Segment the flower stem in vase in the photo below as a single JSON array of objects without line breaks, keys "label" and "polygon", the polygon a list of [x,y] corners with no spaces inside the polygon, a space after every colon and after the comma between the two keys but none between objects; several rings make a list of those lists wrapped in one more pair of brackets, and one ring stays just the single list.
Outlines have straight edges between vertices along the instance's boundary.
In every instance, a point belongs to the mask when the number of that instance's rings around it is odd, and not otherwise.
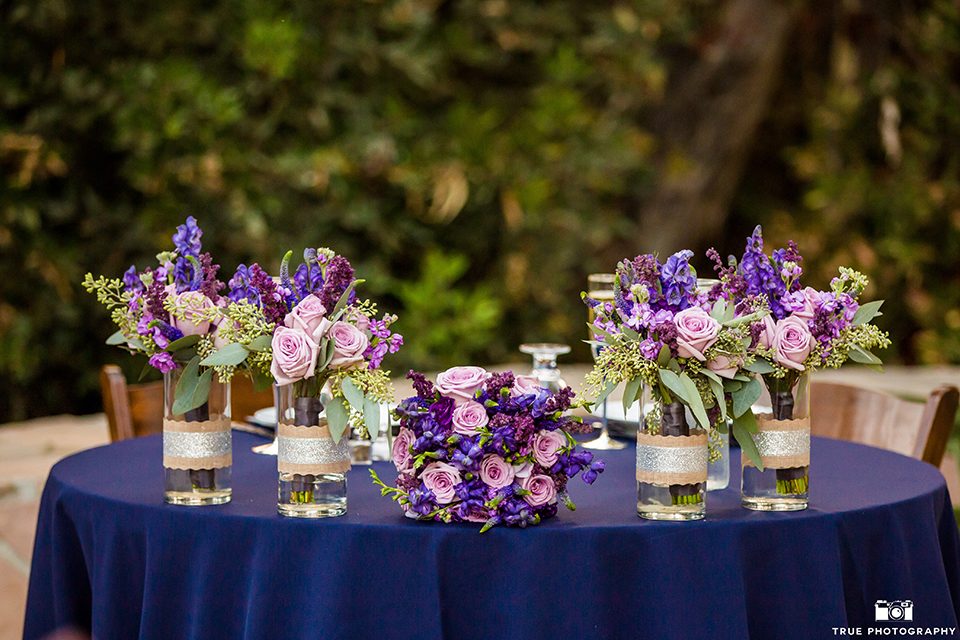
[{"label": "flower stem in vase", "polygon": [[[807,467],[776,469],[776,484],[778,493],[786,495],[793,495],[806,493],[809,485],[808,472]],[[794,411],[794,394],[790,391],[779,391],[771,394],[773,417],[777,420],[792,420]]]},{"label": "flower stem in vase", "polygon": [[[191,469],[189,472],[191,484],[194,489],[215,489],[215,469]],[[209,420],[209,403],[206,402],[196,408],[185,412],[184,419],[187,422],[205,422]]]},{"label": "flower stem in vase", "polygon": [[[295,397],[294,402],[294,425],[307,427],[319,425],[319,415],[324,408],[320,398],[312,397]],[[313,489],[316,477],[312,475],[294,474],[291,483],[291,501],[302,504],[314,502]]]},{"label": "flower stem in vase", "polygon": [[[690,429],[686,419],[684,405],[679,402],[664,404],[661,419],[661,433],[665,436],[690,436]],[[682,485],[669,485],[672,505],[699,504],[702,500],[701,483]]]}]

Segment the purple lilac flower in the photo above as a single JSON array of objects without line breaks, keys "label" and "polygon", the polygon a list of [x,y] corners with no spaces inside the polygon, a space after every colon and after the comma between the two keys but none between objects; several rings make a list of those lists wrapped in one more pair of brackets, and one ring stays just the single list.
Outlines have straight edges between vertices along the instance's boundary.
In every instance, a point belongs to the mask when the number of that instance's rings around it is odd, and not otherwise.
[{"label": "purple lilac flower", "polygon": [[489,398],[495,401],[499,398],[501,389],[510,389],[514,386],[515,380],[514,374],[510,370],[502,373],[493,373],[485,385],[486,392]]},{"label": "purple lilac flower", "polygon": [[173,357],[169,352],[161,351],[150,357],[149,364],[163,373],[166,373],[179,367]]},{"label": "purple lilac flower", "polygon": [[212,258],[209,253],[205,253],[200,256],[201,272],[200,271],[201,283],[197,289],[215,304],[217,304],[220,297],[219,292],[226,286],[215,277],[219,269],[219,265],[212,264]]},{"label": "purple lilac flower", "polygon": [[571,406],[575,393],[571,387],[563,387],[557,392],[551,395],[546,404],[545,409],[546,413],[551,414],[560,411],[566,411]]},{"label": "purple lilac flower", "polygon": [[272,279],[259,265],[255,263],[249,267],[250,279],[250,286],[256,289],[259,293],[261,308],[267,321],[276,324],[282,323],[287,314],[290,310],[285,299],[278,291],[277,286]]},{"label": "purple lilac flower", "polygon": [[[354,270],[346,259],[340,256],[335,256],[329,263],[326,270],[326,279],[319,296],[322,304],[328,309],[332,310],[348,287],[354,280]],[[351,297],[356,296],[353,291]]]},{"label": "purple lilac flower", "polygon": [[647,254],[637,256],[633,262],[633,267],[636,273],[637,282],[653,285],[659,284],[661,273],[661,266],[658,260],[652,255]]},{"label": "purple lilac flower", "polygon": [[648,360],[657,360],[663,345],[660,341],[649,338],[640,343],[640,351],[644,358]]},{"label": "purple lilac flower", "polygon": [[160,277],[155,277],[146,294],[147,304],[147,309],[152,316],[157,319],[169,322],[169,314],[164,307],[164,302],[167,296],[163,282]]},{"label": "purple lilac flower", "polygon": [[409,493],[411,490],[420,486],[420,482],[412,472],[408,474],[399,474],[395,482],[395,485],[402,490]]},{"label": "purple lilac flower", "polygon": [[411,380],[414,388],[420,398],[427,400],[433,400],[436,396],[436,390],[432,381],[427,380],[424,375],[413,370],[410,370],[406,377]]}]

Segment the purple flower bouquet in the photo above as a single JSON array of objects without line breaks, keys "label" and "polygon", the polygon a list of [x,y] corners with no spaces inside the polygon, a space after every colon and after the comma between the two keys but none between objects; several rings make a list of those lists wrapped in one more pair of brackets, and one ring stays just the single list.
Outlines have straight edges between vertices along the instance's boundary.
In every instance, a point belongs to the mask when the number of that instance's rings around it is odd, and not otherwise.
[{"label": "purple flower bouquet", "polygon": [[568,386],[556,394],[544,388],[532,376],[516,376],[511,372],[492,374],[479,367],[455,367],[439,374],[435,385],[419,373],[409,372],[418,395],[403,400],[395,412],[402,426],[393,446],[393,459],[399,473],[395,488],[385,485],[371,469],[374,482],[382,487],[382,495],[393,497],[409,518],[447,522],[483,522],[481,533],[499,524],[524,527],[556,515],[559,501],[574,510],[565,488],[569,479],[582,472],[583,481],[591,485],[605,466],[587,451],[576,451],[576,441],[568,434],[583,431],[582,419],[562,415],[570,406],[574,393]]}]

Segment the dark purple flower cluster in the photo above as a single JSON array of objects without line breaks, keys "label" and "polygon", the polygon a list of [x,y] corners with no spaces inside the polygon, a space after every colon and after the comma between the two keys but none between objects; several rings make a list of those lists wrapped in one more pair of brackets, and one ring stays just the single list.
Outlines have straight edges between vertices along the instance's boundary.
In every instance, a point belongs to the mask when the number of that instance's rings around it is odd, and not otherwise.
[{"label": "dark purple flower cluster", "polygon": [[[328,263],[325,273],[325,279],[319,297],[321,302],[327,309],[332,310],[354,279],[354,271],[349,262],[341,256],[334,256]],[[348,303],[352,302],[356,294],[352,292]]]},{"label": "dark purple flower cluster", "polygon": [[590,452],[579,451],[565,431],[580,421],[561,414],[569,407],[574,394],[569,388],[554,395],[529,376],[516,376],[511,372],[491,374],[478,368],[464,367],[440,375],[466,370],[474,382],[465,389],[454,374],[435,384],[413,370],[408,374],[418,395],[403,400],[394,413],[402,425],[394,446],[394,462],[400,472],[395,489],[384,487],[386,493],[393,492],[408,516],[449,522],[472,521],[485,523],[484,530],[497,524],[524,527],[556,514],[558,501],[570,504],[566,492],[567,480],[580,473],[587,483],[592,483],[603,470],[603,462],[595,460]]}]

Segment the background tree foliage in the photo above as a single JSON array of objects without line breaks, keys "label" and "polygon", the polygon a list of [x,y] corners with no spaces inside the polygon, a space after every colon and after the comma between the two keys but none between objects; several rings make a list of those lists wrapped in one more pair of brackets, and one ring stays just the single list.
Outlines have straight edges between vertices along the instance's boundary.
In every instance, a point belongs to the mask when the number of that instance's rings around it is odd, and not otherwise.
[{"label": "background tree foliage", "polygon": [[[960,360],[958,264],[960,209],[958,169],[960,24],[956,3],[779,2],[774,0],[529,1],[475,0],[144,2],[21,0],[0,4],[0,386],[0,422],[56,412],[82,413],[99,409],[96,373],[104,362],[121,361],[132,376],[141,368],[102,342],[112,332],[106,313],[78,286],[85,271],[117,276],[132,263],[145,267],[189,214],[204,228],[204,245],[223,266],[224,281],[238,262],[257,262],[273,271],[285,250],[328,245],[349,258],[384,311],[396,313],[408,346],[387,363],[397,371],[504,360],[524,341],[558,340],[577,346],[573,358],[588,360],[579,294],[590,271],[611,270],[619,258],[654,248],[665,254],[687,244],[739,253],[752,225],[763,222],[771,244],[796,236],[820,285],[841,262],[864,268],[876,282],[874,294],[888,299],[887,327],[905,362]],[[654,228],[676,227],[664,245],[651,230],[651,203],[670,202],[677,212]],[[742,94],[747,114],[723,148],[724,132]],[[715,176],[697,181],[677,180],[677,175]]]}]

